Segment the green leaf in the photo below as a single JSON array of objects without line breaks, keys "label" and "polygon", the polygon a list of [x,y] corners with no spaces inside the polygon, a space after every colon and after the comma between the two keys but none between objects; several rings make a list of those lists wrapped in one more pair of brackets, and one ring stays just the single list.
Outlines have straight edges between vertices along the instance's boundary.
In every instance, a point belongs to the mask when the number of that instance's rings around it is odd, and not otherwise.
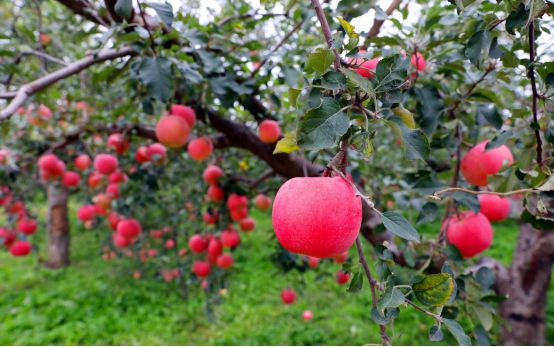
[{"label": "green leaf", "polygon": [[371,133],[364,131],[351,136],[350,140],[352,147],[361,153],[367,158],[373,153],[373,146],[372,141],[373,137]]},{"label": "green leaf", "polygon": [[387,92],[394,89],[398,89],[407,79],[407,72],[409,65],[409,57],[404,58],[400,55],[391,55],[380,60],[376,68],[376,73],[375,73],[378,84],[376,88],[381,92]]},{"label": "green leaf", "polygon": [[485,152],[498,147],[502,145],[511,137],[512,137],[512,131],[510,130],[506,130],[504,131],[503,131],[486,144],[485,148]]},{"label": "green leaf", "polygon": [[420,238],[418,233],[416,229],[401,215],[395,212],[391,211],[387,211],[382,213],[381,217],[384,225],[387,230],[396,235],[406,240],[419,242]]},{"label": "green leaf", "polygon": [[469,336],[465,334],[464,330],[463,329],[460,325],[460,324],[455,321],[451,319],[443,318],[442,320],[444,324],[457,341],[459,345],[464,346],[471,346],[471,340]]},{"label": "green leaf", "polygon": [[132,16],[133,10],[132,0],[117,0],[117,1],[114,7],[115,13],[119,16],[123,18],[127,19]]},{"label": "green leaf", "polygon": [[289,104],[290,102],[291,106],[296,107],[298,96],[300,95],[301,91],[301,89],[291,88],[289,88],[288,92]]},{"label": "green leaf", "polygon": [[173,8],[171,4],[166,2],[167,3],[145,3],[149,6],[155,10],[157,14],[164,23],[169,27],[171,27],[174,19],[173,10]]},{"label": "green leaf", "polygon": [[359,271],[354,274],[347,290],[348,292],[352,293],[356,293],[358,292],[362,289],[363,285],[363,275],[361,271]]},{"label": "green leaf", "polygon": [[442,100],[437,88],[433,86],[427,85],[426,86],[414,89],[418,103],[417,108],[419,117],[418,121],[425,134],[429,136],[434,133],[438,125],[441,112],[443,108]]},{"label": "green leaf", "polygon": [[299,146],[297,145],[296,134],[292,132],[287,132],[282,139],[278,141],[275,147],[273,154],[286,153],[290,153],[299,149]]},{"label": "green leaf", "polygon": [[525,9],[525,6],[522,2],[517,9],[511,12],[507,19],[505,24],[506,30],[509,34],[515,35],[515,29],[522,27],[527,23],[530,13],[528,9]]},{"label": "green leaf", "polygon": [[317,72],[321,74],[325,73],[329,69],[335,58],[334,52],[329,49],[318,48],[315,52],[313,52],[308,55],[308,59],[305,65],[304,70],[308,73]]},{"label": "green leaf", "polygon": [[378,303],[378,308],[382,313],[387,308],[395,308],[405,303],[405,296],[400,289],[393,287],[388,287],[381,299]]},{"label": "green leaf", "polygon": [[341,16],[337,16],[337,18],[339,21],[342,27],[345,31],[349,38],[357,38],[360,36],[354,31],[355,27],[342,17]]},{"label": "green leaf", "polygon": [[474,331],[475,337],[477,341],[477,345],[482,346],[490,346],[491,344],[490,340],[487,333],[483,327],[482,326],[478,326],[474,328]]},{"label": "green leaf", "polygon": [[508,68],[514,68],[520,65],[520,61],[516,54],[510,51],[508,51],[500,58],[504,66]]},{"label": "green leaf", "polygon": [[412,129],[416,128],[416,126],[414,118],[412,113],[401,105],[398,106],[392,109],[393,113],[399,117],[408,128]]},{"label": "green leaf", "polygon": [[479,268],[477,272],[475,273],[475,277],[476,281],[480,284],[482,289],[484,290],[488,290],[495,282],[495,273],[489,268],[484,266]]},{"label": "green leaf", "polygon": [[146,87],[147,93],[150,97],[163,101],[167,100],[173,95],[174,81],[171,71],[172,64],[170,60],[164,57],[146,57],[141,60],[139,70],[139,75],[141,80]]},{"label": "green leaf", "polygon": [[454,290],[454,280],[450,274],[443,273],[439,274],[433,274],[425,276],[422,281],[415,283],[412,287],[415,295],[420,302],[427,306],[442,306],[447,303]]},{"label": "green leaf", "polygon": [[432,222],[437,218],[439,210],[437,205],[435,203],[431,202],[427,202],[422,206],[419,214],[416,220],[416,225],[418,225],[422,223],[431,222]]},{"label": "green leaf", "polygon": [[370,80],[361,76],[356,72],[352,70],[344,68],[341,68],[341,71],[352,84],[357,87],[361,89],[368,94],[370,98],[375,98],[375,92],[372,84]]},{"label": "green leaf", "polygon": [[397,317],[398,315],[398,310],[399,309],[395,308],[386,309],[384,314],[381,313],[378,308],[374,307],[371,312],[372,319],[378,324],[383,325],[390,323],[392,319]]},{"label": "green leaf", "polygon": [[430,340],[435,342],[443,340],[444,336],[439,326],[432,326],[429,331],[428,335]]},{"label": "green leaf", "polygon": [[483,123],[489,124],[493,126],[497,129],[501,128],[503,124],[502,118],[495,105],[479,105],[477,108],[477,116],[478,124],[485,124]]},{"label": "green leaf", "polygon": [[478,67],[480,66],[482,56],[487,56],[488,52],[491,42],[491,38],[489,34],[488,30],[480,30],[475,33],[469,40],[466,44],[465,51],[465,56],[470,60],[472,64]]},{"label": "green leaf", "polygon": [[324,97],[320,106],[310,110],[301,117],[298,125],[297,136],[298,145],[302,148],[308,150],[318,150],[335,146],[343,135],[347,132],[349,125],[349,119],[346,113],[343,112],[338,102],[332,98]]},{"label": "green leaf", "polygon": [[451,197],[455,200],[456,203],[463,205],[470,208],[474,213],[478,213],[480,209],[480,203],[477,196],[473,194],[465,192],[453,192],[455,193],[451,193]]},{"label": "green leaf", "polygon": [[321,87],[331,90],[337,90],[344,89],[346,86],[346,79],[344,75],[338,72],[334,71],[329,71],[322,76],[321,83]]}]

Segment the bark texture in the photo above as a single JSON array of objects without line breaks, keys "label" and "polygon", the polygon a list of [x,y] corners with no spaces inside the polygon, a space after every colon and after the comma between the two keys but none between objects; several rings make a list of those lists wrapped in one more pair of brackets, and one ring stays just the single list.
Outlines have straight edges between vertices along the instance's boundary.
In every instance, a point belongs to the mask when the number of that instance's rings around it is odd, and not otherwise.
[{"label": "bark texture", "polygon": [[68,193],[66,189],[52,183],[48,188],[48,219],[47,223],[48,227],[48,257],[47,266],[51,268],[57,268],[69,266],[70,260],[69,243],[70,239],[68,217]]}]

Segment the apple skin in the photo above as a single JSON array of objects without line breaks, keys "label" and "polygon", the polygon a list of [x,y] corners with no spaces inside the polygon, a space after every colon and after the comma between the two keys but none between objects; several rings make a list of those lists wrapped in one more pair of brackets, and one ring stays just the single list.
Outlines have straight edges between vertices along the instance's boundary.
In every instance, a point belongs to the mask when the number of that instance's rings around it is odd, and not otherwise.
[{"label": "apple skin", "polygon": [[150,156],[148,154],[148,147],[146,146],[142,146],[138,147],[135,153],[135,160],[139,163],[145,163],[149,161],[150,160]]},{"label": "apple skin", "polygon": [[[357,65],[357,67],[349,68],[356,72],[361,76],[365,78],[374,78],[374,72],[381,58],[375,58],[368,60],[363,59],[365,58],[349,58],[348,63],[353,65]],[[366,50],[359,50],[358,54],[362,54],[366,53]]]},{"label": "apple skin", "polygon": [[208,261],[195,260],[193,264],[192,269],[193,273],[197,276],[201,278],[204,278],[208,276],[211,272],[211,267]]},{"label": "apple skin", "polygon": [[244,208],[246,208],[248,204],[248,198],[245,196],[234,193],[230,194],[227,200],[227,207],[230,211],[237,210]]},{"label": "apple skin", "polygon": [[127,238],[122,235],[118,233],[113,233],[112,236],[113,242],[115,247],[120,248],[124,248],[128,247],[131,243],[131,239]]},{"label": "apple skin", "polygon": [[189,247],[193,252],[197,253],[201,253],[205,251],[208,246],[208,242],[201,235],[197,234],[192,236],[189,240]]},{"label": "apple skin", "polygon": [[185,120],[188,125],[190,129],[192,129],[195,123],[196,119],[196,115],[194,109],[185,105],[177,104],[173,104],[170,109],[170,114],[176,116],[180,117],[184,120]]},{"label": "apple skin", "polygon": [[351,247],[359,233],[362,217],[362,205],[360,197],[357,197],[351,186],[342,177],[298,177],[289,180],[282,185],[276,195],[273,206],[273,227],[278,240],[284,248],[294,253],[302,254],[318,258],[333,257],[347,251]]},{"label": "apple skin", "polygon": [[293,304],[296,299],[296,294],[294,290],[289,288],[286,288],[282,290],[281,295],[281,299],[283,302],[284,303],[288,305]]},{"label": "apple skin", "polygon": [[337,255],[334,257],[335,263],[340,264],[341,264],[345,263],[348,258],[350,252],[346,251],[342,253],[338,255]]},{"label": "apple skin", "polygon": [[80,181],[80,176],[77,172],[71,171],[66,171],[63,175],[61,180],[62,184],[66,187],[75,187],[79,185]]},{"label": "apple skin", "polygon": [[168,115],[166,116],[162,116],[156,125],[156,129],[155,130],[158,141],[164,145],[171,148],[178,148],[184,146],[188,138],[190,132],[190,128],[185,120],[178,116]]},{"label": "apple skin", "polygon": [[223,269],[226,269],[232,266],[234,262],[232,255],[229,253],[223,253],[217,257],[216,262],[217,266]]},{"label": "apple skin", "polygon": [[27,241],[21,240],[23,241],[16,241],[9,247],[9,251],[12,255],[17,257],[24,256],[28,255],[31,251],[31,244]]},{"label": "apple skin", "polygon": [[480,208],[480,212],[486,216],[490,221],[500,221],[504,220],[509,217],[510,213],[510,199],[505,197],[501,197],[493,194],[483,194],[479,196]]},{"label": "apple skin", "polygon": [[254,206],[258,209],[262,211],[266,211],[267,210],[271,207],[272,199],[269,197],[262,194],[259,194],[255,197],[254,202]]},{"label": "apple skin", "polygon": [[240,219],[239,225],[241,230],[247,232],[248,232],[252,231],[255,227],[255,221],[251,218],[245,218],[241,220]]},{"label": "apple skin", "polygon": [[447,227],[446,232],[448,242],[456,246],[464,258],[469,258],[479,254],[485,250],[491,245],[493,238],[493,229],[487,217],[481,213],[475,213],[471,211],[464,211],[456,215],[454,215],[444,222],[443,227]]},{"label": "apple skin", "polygon": [[100,173],[104,175],[108,175],[116,171],[118,167],[118,162],[117,158],[112,155],[108,154],[98,154],[94,160],[94,166],[96,170]]},{"label": "apple skin", "polygon": [[305,310],[302,315],[302,319],[306,321],[309,321],[313,319],[313,312],[310,310]]},{"label": "apple skin", "polygon": [[135,238],[141,233],[142,229],[140,223],[135,219],[124,219],[120,221],[119,221],[117,225],[117,233],[128,239],[133,239]]},{"label": "apple skin", "polygon": [[191,140],[188,145],[187,150],[191,158],[197,161],[201,161],[207,158],[212,154],[213,150],[213,146],[212,142],[209,137],[205,136]]},{"label": "apple skin", "polygon": [[215,259],[220,255],[222,254],[223,250],[223,246],[220,240],[216,238],[212,238],[209,242],[207,250],[209,256]]},{"label": "apple skin", "polygon": [[113,133],[115,134],[111,134],[108,138],[107,145],[109,148],[113,148],[117,154],[123,154],[127,152],[129,148],[129,142],[123,135],[118,133]]},{"label": "apple skin", "polygon": [[85,205],[81,207],[80,207],[77,212],[77,216],[79,220],[85,222],[93,219],[96,215],[96,207],[93,205]]},{"label": "apple skin", "polygon": [[218,186],[214,185],[210,185],[207,192],[207,195],[210,201],[217,202],[223,201],[224,199],[224,192],[222,188]]},{"label": "apple skin", "polygon": [[74,164],[79,170],[83,171],[89,168],[91,164],[91,160],[89,156],[85,154],[81,154],[75,159]]},{"label": "apple skin", "polygon": [[225,230],[221,232],[220,239],[223,246],[227,248],[233,248],[239,245],[240,241],[240,237],[238,233],[234,230]]},{"label": "apple skin", "polygon": [[248,210],[245,206],[244,208],[234,209],[230,211],[230,215],[232,220],[236,222],[239,222],[244,219],[247,218],[248,214]]},{"label": "apple skin", "polygon": [[223,170],[219,167],[215,165],[210,165],[204,170],[203,175],[203,180],[210,185],[217,185],[219,182],[220,177],[223,175]]},{"label": "apple skin", "polygon": [[165,248],[168,249],[173,249],[175,246],[175,241],[172,239],[168,239],[165,244]]},{"label": "apple skin", "polygon": [[421,72],[422,71],[426,68],[426,61],[422,53],[421,52],[417,52],[411,56],[410,60],[411,64],[415,67],[417,71]]},{"label": "apple skin", "polygon": [[32,219],[23,218],[16,223],[16,226],[17,230],[24,234],[29,235],[30,235],[36,232],[37,228],[37,221]]},{"label": "apple skin", "polygon": [[348,273],[346,273],[341,270],[339,270],[336,274],[336,279],[338,284],[342,285],[346,284],[349,280],[350,278],[350,274]]},{"label": "apple skin", "polygon": [[486,140],[473,147],[462,159],[461,164],[461,171],[466,180],[471,184],[478,186],[487,186],[487,176],[498,173],[504,165],[509,166],[513,164],[514,160],[510,149],[504,145],[500,146],[485,152],[485,147],[489,140]]},{"label": "apple skin", "polygon": [[281,130],[277,121],[271,120],[265,120],[260,123],[259,128],[259,137],[262,142],[267,143],[273,143],[277,141],[281,135]]},{"label": "apple skin", "polygon": [[320,258],[316,258],[314,257],[308,256],[307,258],[308,266],[311,268],[317,268],[319,263]]},{"label": "apple skin", "polygon": [[154,143],[147,147],[147,152],[148,160],[152,160],[156,164],[160,164],[164,162],[167,158],[167,153],[166,149],[164,145],[160,143]]}]

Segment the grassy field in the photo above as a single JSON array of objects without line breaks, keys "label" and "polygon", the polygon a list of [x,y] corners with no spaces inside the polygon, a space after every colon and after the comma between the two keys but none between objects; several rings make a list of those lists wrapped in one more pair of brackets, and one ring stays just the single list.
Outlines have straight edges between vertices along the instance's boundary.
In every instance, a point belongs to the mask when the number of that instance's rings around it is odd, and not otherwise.
[{"label": "grassy field", "polygon": [[[242,235],[244,244],[235,252],[235,264],[229,276],[229,288],[221,303],[213,307],[213,314],[207,314],[205,297],[199,288],[194,289],[187,301],[183,300],[177,287],[159,280],[148,279],[134,280],[131,275],[133,268],[124,260],[102,261],[97,233],[86,230],[72,222],[72,266],[62,270],[48,270],[38,265],[36,255],[20,259],[11,257],[4,252],[0,252],[0,344],[66,344],[128,344],[203,345],[210,344],[285,345],[312,344],[355,345],[379,343],[377,329],[370,317],[370,297],[367,288],[357,294],[346,293],[346,287],[337,285],[332,275],[338,268],[337,264],[324,263],[317,270],[304,273],[303,278],[297,273],[280,274],[269,260],[274,248],[274,239],[268,215],[254,214],[258,224],[255,232]],[[413,344],[428,345],[427,330],[431,324],[429,318],[408,308],[402,310],[391,333],[393,344]],[[517,234],[516,224],[509,222],[495,225],[495,241],[488,253],[508,263]],[[296,304],[288,306],[281,303],[279,295],[281,289],[288,286],[295,288],[299,295]],[[550,342],[554,342],[554,283],[550,292],[548,327]],[[314,311],[314,319],[307,323],[299,318],[305,308]],[[448,335],[441,344],[454,344],[454,340]],[[38,244],[44,250],[44,238]],[[435,232],[431,227],[422,232]]]}]

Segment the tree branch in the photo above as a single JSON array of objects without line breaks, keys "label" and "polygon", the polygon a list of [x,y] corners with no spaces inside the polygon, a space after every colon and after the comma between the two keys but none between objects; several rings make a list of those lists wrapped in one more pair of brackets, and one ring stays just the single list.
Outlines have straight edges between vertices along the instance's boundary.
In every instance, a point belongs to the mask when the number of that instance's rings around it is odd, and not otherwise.
[{"label": "tree branch", "polygon": [[[379,34],[381,27],[385,21],[375,18],[374,22],[368,33],[366,37],[368,39],[375,37]],[[389,6],[385,11],[386,15],[388,16],[392,15],[393,12],[398,9],[398,8],[401,4],[402,0],[393,0]]]},{"label": "tree branch", "polygon": [[[331,49],[333,41],[331,31],[324,12],[319,1],[320,0],[312,0],[312,4],[316,13],[318,19],[321,25],[322,31],[325,39],[329,48]],[[338,53],[333,49],[335,56],[334,67],[336,71],[339,71],[341,65],[340,61],[340,57]]]},{"label": "tree branch", "polygon": [[98,13],[92,4],[87,0],[56,0],[62,4],[75,13],[97,24],[108,27],[110,22],[109,18],[104,17]]},{"label": "tree branch", "polygon": [[517,194],[530,193],[540,193],[542,190],[528,188],[505,192],[481,191],[475,191],[463,188],[455,187],[448,187],[450,188],[443,189],[433,193],[434,194],[427,196],[430,198],[436,200],[441,200],[440,195],[451,192],[462,192],[474,195],[480,195],[484,194],[495,195],[499,196],[506,197]]},{"label": "tree branch", "polygon": [[543,165],[542,154],[542,142],[540,132],[540,126],[538,122],[538,116],[537,105],[538,95],[535,78],[534,63],[535,65],[535,52],[534,23],[533,19],[529,24],[528,34],[529,40],[529,57],[530,61],[528,67],[528,76],[531,80],[532,94],[532,103],[533,123],[531,128],[534,129],[535,136],[536,140],[536,159],[537,163],[541,169]]},{"label": "tree branch", "polygon": [[106,61],[136,54],[135,50],[131,48],[124,48],[116,50],[104,50],[95,55],[90,55],[84,58],[74,62],[61,69],[46,75],[36,80],[21,86],[13,96],[13,100],[11,102],[4,110],[0,111],[0,122],[10,118],[13,113],[32,95],[61,80],[78,73],[92,65]]}]

